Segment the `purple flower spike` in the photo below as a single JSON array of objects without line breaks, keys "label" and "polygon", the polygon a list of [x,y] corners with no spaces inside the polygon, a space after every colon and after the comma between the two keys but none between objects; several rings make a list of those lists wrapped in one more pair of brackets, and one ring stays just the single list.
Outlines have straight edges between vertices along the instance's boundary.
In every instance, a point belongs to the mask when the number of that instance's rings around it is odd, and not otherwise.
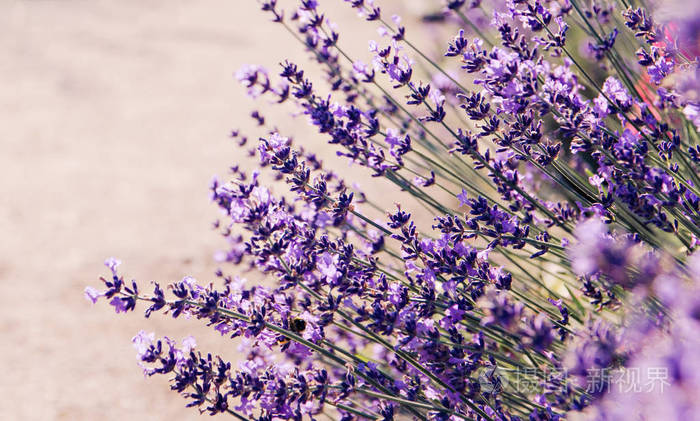
[{"label": "purple flower spike", "polygon": [[[202,413],[263,421],[317,419],[326,413],[340,420],[561,420],[583,410],[607,414],[601,419],[691,419],[697,412],[699,389],[700,257],[689,257],[700,245],[700,146],[700,69],[697,58],[698,9],[687,4],[670,21],[641,7],[621,11],[615,1],[444,0],[442,9],[428,7],[426,16],[406,15],[404,21],[424,27],[409,31],[398,16],[381,15],[378,0],[345,0],[381,34],[366,57],[354,56],[360,31],[347,35],[329,19],[319,0],[261,1],[260,9],[301,43],[313,67],[280,58],[278,71],[247,65],[235,74],[251,98],[261,97],[249,113],[252,133],[232,130],[234,142],[257,167],[248,173],[245,163],[234,163],[228,176],[213,180],[208,190],[221,215],[211,226],[224,238],[213,279],[201,283],[189,276],[165,286],[155,282],[144,288],[118,274],[119,260],[110,257],[103,289],[86,288],[83,295],[93,304],[102,297],[120,314],[143,304],[146,319],[154,312],[198,322],[239,343],[236,364],[197,348],[193,336],[179,341],[140,331],[132,340],[145,375],[167,375],[171,387]],[[667,395],[617,394],[608,389],[621,383],[606,377],[629,368],[646,369],[669,390]],[[322,150],[302,127],[293,127],[302,139],[283,136],[276,105],[292,107],[292,114],[331,146]],[[354,165],[347,181],[320,159],[333,154]],[[355,181],[364,176],[381,179],[366,195]],[[258,271],[251,283],[233,274]],[[447,51],[423,50],[424,46],[444,46]]]}]

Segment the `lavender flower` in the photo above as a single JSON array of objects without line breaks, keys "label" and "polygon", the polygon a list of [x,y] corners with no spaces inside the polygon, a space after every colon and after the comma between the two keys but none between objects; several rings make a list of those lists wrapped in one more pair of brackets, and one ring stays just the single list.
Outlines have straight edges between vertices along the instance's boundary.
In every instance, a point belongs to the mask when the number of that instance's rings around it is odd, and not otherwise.
[{"label": "lavender flower", "polygon": [[94,304],[96,303],[101,294],[99,291],[92,287],[89,286],[84,289],[85,298],[90,301]]},{"label": "lavender flower", "polygon": [[[239,419],[316,419],[322,412],[341,419],[502,420],[557,420],[588,407],[603,418],[619,419],[618,402],[626,412],[688,417],[697,390],[687,338],[698,329],[697,290],[677,294],[696,280],[697,258],[689,258],[700,242],[700,158],[696,60],[646,8],[619,10],[613,4],[533,1],[485,2],[448,1],[430,25],[456,35],[440,42],[445,51],[423,51],[414,40],[424,34],[369,0],[346,0],[347,5],[378,30],[379,40],[369,40],[370,62],[345,49],[345,33],[327,18],[318,1],[302,0],[286,11],[274,0],[265,0],[260,8],[298,40],[312,59],[307,65],[283,60],[278,71],[248,65],[235,74],[251,98],[289,107],[342,157],[383,182],[381,195],[368,195],[319,160],[310,136],[301,144],[258,110],[249,113],[256,127],[250,134],[232,130],[232,137],[259,165],[251,174],[234,165],[228,181],[213,180],[210,197],[223,214],[213,225],[226,241],[217,256],[216,282],[200,283],[191,277],[146,291],[122,279],[116,258],[105,262],[110,272],[101,291],[88,286],[84,296],[93,303],[103,298],[120,314],[145,304],[145,317],[157,312],[197,319],[227,338],[240,338],[242,363],[237,365],[198,350],[190,336],[179,343],[142,332],[132,339],[146,375],[168,374],[172,387],[203,413],[227,413]],[[671,374],[672,406],[655,404],[657,397],[638,397],[612,391],[613,382],[607,378],[591,390],[589,373],[657,366]],[[493,377],[499,371],[513,372],[540,389],[531,391]],[[241,269],[261,272],[267,281],[255,285],[234,274]],[[683,18],[682,34],[692,34],[693,18]],[[321,81],[311,79],[312,66],[319,66]],[[583,49],[595,60],[580,58]],[[479,376],[490,372],[487,385]]]}]

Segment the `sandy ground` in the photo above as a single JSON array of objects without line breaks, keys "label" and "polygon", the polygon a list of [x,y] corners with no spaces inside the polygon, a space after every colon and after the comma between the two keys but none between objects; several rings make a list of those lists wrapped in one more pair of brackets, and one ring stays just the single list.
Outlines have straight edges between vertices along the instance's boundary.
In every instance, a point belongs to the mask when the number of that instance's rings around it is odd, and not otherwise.
[{"label": "sandy ground", "polygon": [[[249,105],[232,75],[243,63],[259,63],[272,68],[287,56],[302,61],[306,57],[299,45],[258,11],[255,1],[120,0],[116,1],[45,0],[23,1],[4,0],[0,5],[0,81],[0,112],[3,117],[0,138],[0,303],[0,362],[0,420],[195,419],[196,411],[185,409],[181,398],[168,390],[165,378],[142,378],[129,340],[140,328],[180,338],[193,332],[204,349],[235,356],[235,347],[193,322],[176,322],[157,317],[147,321],[138,313],[117,317],[105,303],[92,307],[82,296],[85,285],[98,285],[97,277],[106,273],[101,261],[112,255],[122,258],[124,274],[142,280],[173,280],[188,274],[207,280],[215,267],[210,257],[223,241],[208,228],[218,213],[206,198],[209,180],[241,157],[226,135],[233,127],[250,128]],[[338,0],[348,25],[364,25]],[[264,108],[268,118],[284,117],[290,108]]]},{"label": "sandy ground", "polygon": [[239,158],[226,135],[231,127],[250,127],[243,93],[231,74],[247,61],[272,66],[283,56],[268,54],[270,43],[303,58],[299,47],[282,37],[281,29],[270,25],[252,2],[121,1],[117,2],[55,1],[3,2],[0,76],[3,82],[0,104],[4,118],[1,155],[0,208],[0,284],[3,307],[0,321],[2,373],[0,377],[0,419],[194,419],[197,412],[184,409],[182,399],[168,391],[164,379],[143,379],[136,365],[129,339],[141,328],[180,337],[193,332],[213,351],[231,353],[230,344],[207,334],[193,323],[173,323],[161,318],[145,322],[140,315],[116,317],[105,304],[93,308],[83,299],[81,290],[105,272],[100,262],[111,254],[123,259],[125,273],[138,279],[176,279],[188,273],[206,280],[212,272],[211,254],[223,243],[207,228],[217,213],[207,199],[208,180]]}]

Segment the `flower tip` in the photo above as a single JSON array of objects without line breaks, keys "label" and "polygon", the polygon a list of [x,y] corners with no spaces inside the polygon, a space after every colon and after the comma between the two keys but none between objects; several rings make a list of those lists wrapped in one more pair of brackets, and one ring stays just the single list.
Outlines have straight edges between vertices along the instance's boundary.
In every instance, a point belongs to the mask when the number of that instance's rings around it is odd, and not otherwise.
[{"label": "flower tip", "polygon": [[121,265],[122,261],[113,257],[108,257],[104,262],[105,266],[107,266],[116,276],[116,271],[117,267]]},{"label": "flower tip", "polygon": [[193,349],[197,346],[195,338],[192,336],[186,336],[182,341],[182,353],[187,354]]},{"label": "flower tip", "polygon": [[132,343],[134,347],[137,351],[137,358],[140,359],[145,355],[149,348],[153,343],[155,339],[155,332],[147,332],[141,329],[132,339]]},{"label": "flower tip", "polygon": [[90,301],[93,304],[95,304],[100,296],[102,295],[99,291],[92,287],[88,286],[84,289],[84,295],[86,300]]}]

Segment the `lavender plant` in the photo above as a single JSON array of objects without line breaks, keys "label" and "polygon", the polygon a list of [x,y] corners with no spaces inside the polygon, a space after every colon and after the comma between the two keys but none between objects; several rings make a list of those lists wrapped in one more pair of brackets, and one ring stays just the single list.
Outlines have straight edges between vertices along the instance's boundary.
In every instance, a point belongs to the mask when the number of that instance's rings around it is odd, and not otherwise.
[{"label": "lavender plant", "polygon": [[[191,336],[180,342],[142,332],[132,339],[146,375],[168,375],[172,388],[203,413],[227,414],[241,420],[309,419],[530,420],[557,420],[578,415],[599,419],[695,419],[700,391],[697,351],[700,323],[700,256],[694,255],[700,234],[700,66],[700,9],[673,2],[655,4],[640,0],[571,0],[443,1],[411,31],[370,0],[346,0],[344,5],[379,30],[379,39],[369,41],[370,63],[351,56],[344,47],[342,33],[324,14],[316,0],[303,0],[285,10],[274,0],[263,0],[260,7],[310,54],[305,65],[283,60],[276,72],[249,65],[235,75],[251,96],[292,108],[335,148],[337,154],[395,187],[390,199],[403,198],[400,205],[366,193],[323,165],[310,146],[278,131],[259,110],[251,113],[260,133],[231,135],[260,165],[250,175],[234,165],[227,180],[211,183],[211,198],[226,216],[215,225],[227,241],[215,283],[201,284],[190,276],[164,287],[155,282],[147,291],[120,275],[116,258],[105,262],[111,272],[100,291],[89,286],[84,292],[93,303],[103,298],[120,314],[144,305],[146,318],[154,312],[197,318],[226,338],[236,338],[245,358],[234,363],[198,350]],[[426,31],[453,34],[440,51],[423,51],[413,42]],[[264,274],[264,281],[254,284],[232,274],[252,269]],[[311,81],[305,67],[322,69],[324,81]],[[286,183],[286,192],[274,192],[266,177]]]}]

